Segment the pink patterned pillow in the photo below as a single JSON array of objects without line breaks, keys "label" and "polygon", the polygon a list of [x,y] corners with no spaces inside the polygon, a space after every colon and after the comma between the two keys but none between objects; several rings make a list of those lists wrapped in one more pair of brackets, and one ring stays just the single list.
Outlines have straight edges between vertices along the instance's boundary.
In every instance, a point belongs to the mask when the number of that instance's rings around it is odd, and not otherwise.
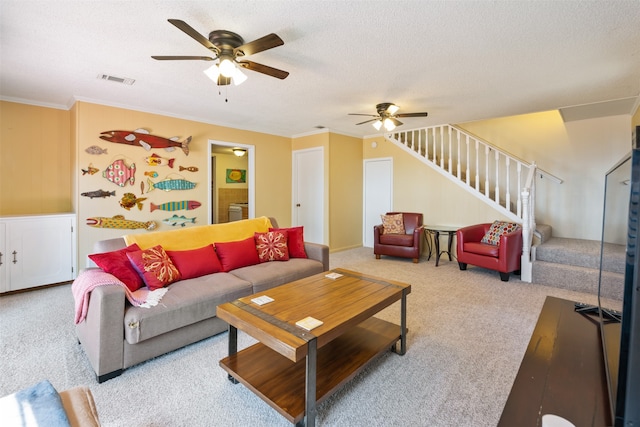
[{"label": "pink patterned pillow", "polygon": [[387,215],[381,215],[382,223],[384,230],[384,234],[405,234],[405,229],[403,219],[403,213]]},{"label": "pink patterned pillow", "polygon": [[521,228],[519,224],[509,222],[501,221],[494,221],[487,232],[482,238],[481,243],[484,243],[496,246],[499,246],[500,241],[500,237],[505,234],[511,233]]},{"label": "pink patterned pillow", "polygon": [[134,252],[127,253],[127,256],[138,272],[139,272],[148,288],[151,290],[159,289],[181,279],[180,273],[162,247],[158,245],[151,248]]},{"label": "pink patterned pillow", "polygon": [[288,237],[287,231],[269,231],[271,232],[259,233],[255,233],[255,239],[257,252],[261,263],[271,261],[285,261],[290,259],[289,252],[287,243]]}]

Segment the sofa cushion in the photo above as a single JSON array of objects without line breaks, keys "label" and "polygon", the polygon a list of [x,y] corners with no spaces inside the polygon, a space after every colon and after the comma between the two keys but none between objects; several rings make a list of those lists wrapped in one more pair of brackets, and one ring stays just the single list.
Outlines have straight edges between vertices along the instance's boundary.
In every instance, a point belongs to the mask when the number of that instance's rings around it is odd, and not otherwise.
[{"label": "sofa cushion", "polygon": [[498,246],[500,242],[500,237],[505,234],[513,232],[520,228],[519,224],[503,221],[494,221],[490,227],[481,240],[481,243],[484,243]]},{"label": "sofa cushion", "polygon": [[308,258],[305,248],[304,243],[303,226],[296,226],[298,227],[280,228],[269,228],[269,231],[278,231],[278,230],[287,232],[287,244],[290,258]]},{"label": "sofa cushion", "polygon": [[400,214],[381,215],[382,224],[384,229],[384,234],[405,234],[405,229],[404,225],[403,214],[399,213]]},{"label": "sofa cushion", "polygon": [[128,343],[134,344],[162,334],[215,316],[217,305],[249,295],[253,292],[251,284],[231,274],[220,272],[196,278],[179,281],[168,286],[168,291],[164,296],[160,305],[149,308],[134,307],[128,304],[125,310],[124,322],[125,338]]},{"label": "sofa cushion", "polygon": [[287,231],[270,231],[265,233],[255,233],[255,242],[260,262],[279,261],[285,261],[289,260],[289,252],[287,244]]},{"label": "sofa cushion", "polygon": [[497,258],[499,255],[499,247],[495,245],[485,244],[487,243],[469,242],[465,242],[463,248],[465,252],[473,253],[475,254],[494,257]]},{"label": "sofa cushion", "polygon": [[100,268],[107,273],[111,274],[123,282],[132,292],[144,286],[143,280],[129,260],[127,256],[127,252],[133,252],[141,250],[136,243],[122,249],[103,253],[91,254],[87,256]]},{"label": "sofa cushion", "polygon": [[277,286],[315,274],[320,273],[324,271],[322,262],[310,259],[292,258],[288,261],[275,263],[263,263],[256,265],[237,269],[232,272],[232,274],[253,284],[253,293],[262,292],[273,287]]},{"label": "sofa cushion", "polygon": [[132,252],[128,252],[127,256],[138,272],[142,277],[145,284],[151,290],[159,289],[181,279],[180,273],[164,250],[160,244],[148,249]]},{"label": "sofa cushion", "polygon": [[255,243],[255,239],[253,236],[244,240],[229,242],[215,243],[215,249],[222,266],[222,271],[227,272],[242,267],[254,265],[260,263]]},{"label": "sofa cushion", "polygon": [[388,234],[384,234],[379,236],[379,243],[385,245],[412,247],[413,246],[414,238],[412,234]]},{"label": "sofa cushion", "polygon": [[222,271],[222,267],[212,244],[201,248],[189,250],[171,251],[167,250],[166,253],[171,259],[173,263],[179,271],[183,280],[202,276]]}]

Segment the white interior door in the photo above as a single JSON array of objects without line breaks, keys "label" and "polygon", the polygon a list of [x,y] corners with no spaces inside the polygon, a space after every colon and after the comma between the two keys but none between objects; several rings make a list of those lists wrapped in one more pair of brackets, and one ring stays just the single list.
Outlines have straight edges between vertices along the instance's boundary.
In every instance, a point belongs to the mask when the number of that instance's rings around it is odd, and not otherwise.
[{"label": "white interior door", "polygon": [[363,169],[364,173],[364,192],[363,247],[373,247],[373,227],[381,223],[380,215],[392,211],[393,189],[393,169],[392,158],[382,158],[365,160]]},{"label": "white interior door", "polygon": [[292,203],[293,207],[292,220],[294,226],[304,226],[304,236],[306,241],[317,243],[324,243],[324,152],[323,147],[304,150],[297,150],[293,152],[293,163],[292,168],[293,176]]}]

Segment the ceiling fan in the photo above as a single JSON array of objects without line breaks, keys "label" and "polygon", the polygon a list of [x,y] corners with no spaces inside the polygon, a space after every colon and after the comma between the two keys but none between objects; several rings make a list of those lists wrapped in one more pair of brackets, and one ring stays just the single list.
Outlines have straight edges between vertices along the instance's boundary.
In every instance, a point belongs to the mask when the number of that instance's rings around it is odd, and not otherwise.
[{"label": "ceiling fan", "polygon": [[241,58],[270,49],[284,44],[283,40],[276,34],[272,33],[253,41],[246,43],[240,35],[226,30],[216,30],[210,32],[207,39],[182,20],[174,19],[168,19],[169,22],[211,51],[213,57],[205,56],[151,56],[157,60],[191,60],[214,61],[219,58],[219,63],[204,71],[213,80],[220,86],[229,85],[232,79],[236,86],[245,81],[247,77],[241,72],[239,68],[251,70],[284,80],[289,74],[285,71]]},{"label": "ceiling fan", "polygon": [[384,125],[385,129],[390,132],[398,126],[404,124],[396,118],[419,117],[425,117],[429,114],[426,112],[408,113],[396,114],[399,108],[396,104],[385,102],[387,103],[381,103],[376,105],[377,115],[371,114],[366,114],[350,113],[349,115],[369,116],[375,118],[355,124],[358,125],[373,122],[374,129],[379,130]]}]

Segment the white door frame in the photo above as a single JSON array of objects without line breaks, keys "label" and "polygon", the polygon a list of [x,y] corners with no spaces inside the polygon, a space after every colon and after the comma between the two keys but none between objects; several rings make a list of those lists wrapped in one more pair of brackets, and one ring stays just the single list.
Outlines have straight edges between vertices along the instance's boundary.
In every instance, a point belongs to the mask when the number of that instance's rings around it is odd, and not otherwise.
[{"label": "white door frame", "polygon": [[214,145],[224,146],[233,148],[235,147],[247,149],[247,163],[248,199],[249,204],[248,209],[248,218],[255,218],[255,145],[241,144],[223,141],[209,139],[208,142],[208,197],[208,221],[211,225],[212,211],[212,190],[211,185],[212,179],[211,160],[212,151],[211,146]]},{"label": "white door frame", "polygon": [[389,180],[389,188],[388,211],[393,211],[393,157],[385,157],[383,158],[379,158],[365,159],[363,162],[363,218],[362,243],[363,247],[373,247],[373,245],[369,246],[366,246],[367,241],[367,236],[370,236],[373,231],[372,227],[368,227],[367,220],[368,215],[367,208],[367,168],[367,163],[382,162],[388,162],[390,167]]},{"label": "white door frame", "polygon": [[319,152],[322,159],[322,176],[321,180],[323,189],[320,195],[321,211],[322,220],[319,226],[320,228],[321,242],[315,242],[325,244],[327,240],[325,223],[326,221],[326,211],[325,213],[326,202],[325,197],[326,189],[324,157],[324,147],[320,146],[306,149],[294,150],[292,153],[292,197],[291,210],[292,226],[302,225],[297,222],[299,221],[296,205],[298,203],[297,196],[299,187],[297,178],[298,170],[297,155],[313,152]]}]

